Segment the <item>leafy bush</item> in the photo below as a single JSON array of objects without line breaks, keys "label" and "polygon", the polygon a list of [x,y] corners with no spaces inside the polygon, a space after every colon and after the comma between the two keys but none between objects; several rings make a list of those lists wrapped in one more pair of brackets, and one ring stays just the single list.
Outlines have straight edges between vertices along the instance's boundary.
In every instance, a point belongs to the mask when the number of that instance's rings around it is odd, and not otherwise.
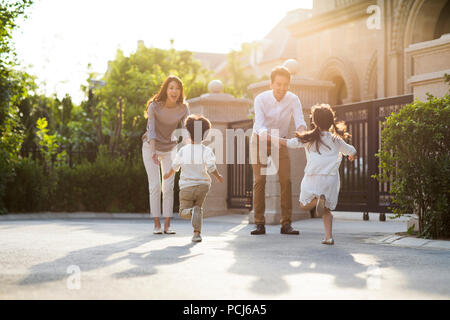
[{"label": "leafy bush", "polygon": [[380,160],[381,175],[376,176],[380,181],[391,181],[391,192],[394,201],[399,207],[393,209],[398,215],[414,212],[419,216],[420,235],[427,238],[446,238],[450,237],[450,98],[448,94],[442,98],[436,98],[430,95],[428,101],[424,102],[416,101],[387,118],[381,139],[382,143],[381,150],[377,155]]}]

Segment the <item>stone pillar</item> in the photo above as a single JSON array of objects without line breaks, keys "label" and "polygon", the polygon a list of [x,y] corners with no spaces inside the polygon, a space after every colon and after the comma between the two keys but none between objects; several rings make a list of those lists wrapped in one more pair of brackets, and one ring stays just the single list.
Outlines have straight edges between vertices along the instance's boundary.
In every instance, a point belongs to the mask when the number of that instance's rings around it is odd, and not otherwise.
[{"label": "stone pillar", "polygon": [[405,54],[411,62],[407,67],[408,84],[411,85],[415,99],[422,101],[427,100],[426,92],[438,97],[443,97],[449,90],[449,85],[444,80],[444,74],[450,74],[450,34],[444,34],[438,39],[413,44],[405,49]]},{"label": "stone pillar", "polygon": [[[310,121],[310,108],[317,103],[328,103],[330,90],[335,86],[331,81],[320,81],[296,75],[299,69],[297,61],[290,59],[283,64],[292,72],[291,81],[289,90],[298,96],[302,105],[304,117],[309,129]],[[311,218],[310,213],[299,208],[299,204],[300,184],[304,174],[304,169],[306,165],[306,157],[303,149],[290,149],[289,151],[291,166],[292,200],[292,221]],[[266,207],[265,216],[266,224],[280,224],[281,215],[280,196],[280,187],[278,174],[266,176]],[[250,85],[248,89],[254,97],[260,93],[270,89],[270,79]],[[295,123],[291,117],[288,133],[288,138],[294,137],[295,129]],[[250,212],[250,223],[254,223],[254,212]]]},{"label": "stone pillar", "polygon": [[[188,100],[191,115],[192,114],[201,114],[210,120],[213,129],[220,129],[222,140],[222,150],[214,150],[217,162],[217,168],[224,178],[223,183],[217,183],[212,176],[212,185],[204,204],[204,210],[205,216],[214,216],[226,214],[232,212],[238,212],[247,213],[249,209],[244,209],[240,210],[236,209],[231,210],[227,208],[227,193],[228,179],[226,159],[226,131],[229,122],[248,120],[248,114],[252,101],[248,99],[240,99],[228,94],[223,93],[223,83],[219,80],[212,80],[208,86],[210,93],[204,94],[199,97]],[[204,145],[208,145],[207,141]],[[210,146],[217,145],[215,143]]]}]

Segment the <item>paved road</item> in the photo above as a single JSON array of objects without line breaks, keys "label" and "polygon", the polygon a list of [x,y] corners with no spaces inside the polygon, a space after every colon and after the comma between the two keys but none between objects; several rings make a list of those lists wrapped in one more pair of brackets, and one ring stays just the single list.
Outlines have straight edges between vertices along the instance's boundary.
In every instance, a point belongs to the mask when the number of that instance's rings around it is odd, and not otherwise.
[{"label": "paved road", "polygon": [[334,236],[337,243],[333,246],[322,245],[323,228],[321,219],[297,221],[292,225],[302,231],[300,236],[280,235],[278,226],[267,226],[266,236],[250,236],[249,232],[253,227],[242,214],[204,219],[204,241],[195,245],[191,241],[191,228],[188,221],[176,219],[172,225],[177,235],[152,235],[152,220],[77,219],[73,220],[34,220],[0,221],[0,299],[297,299],[450,299],[450,250],[423,248],[408,248],[375,243],[366,240],[406,230],[406,222],[363,220],[358,216],[356,221],[340,218],[334,220]]}]

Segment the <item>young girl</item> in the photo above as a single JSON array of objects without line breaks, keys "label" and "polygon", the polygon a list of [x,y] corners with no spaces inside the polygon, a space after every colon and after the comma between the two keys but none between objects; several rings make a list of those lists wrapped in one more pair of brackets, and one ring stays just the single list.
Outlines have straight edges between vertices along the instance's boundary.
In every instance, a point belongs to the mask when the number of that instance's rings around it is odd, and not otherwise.
[{"label": "young girl", "polygon": [[345,131],[345,125],[342,123],[336,123],[334,117],[334,112],[328,104],[314,105],[311,110],[312,114],[312,123],[315,129],[301,133],[296,132],[296,138],[288,139],[284,139],[271,136],[270,140],[278,140],[281,145],[287,145],[288,148],[305,148],[307,163],[304,177],[301,183],[301,190],[299,202],[302,209],[309,210],[315,207],[318,214],[323,216],[324,227],[325,231],[325,239],[322,240],[322,244],[334,245],[334,241],[332,237],[332,217],[331,210],[335,209],[337,204],[340,185],[339,172],[339,168],[342,158],[342,154],[347,155],[350,161],[353,161],[357,150],[352,146],[346,143],[343,138],[348,135]]}]

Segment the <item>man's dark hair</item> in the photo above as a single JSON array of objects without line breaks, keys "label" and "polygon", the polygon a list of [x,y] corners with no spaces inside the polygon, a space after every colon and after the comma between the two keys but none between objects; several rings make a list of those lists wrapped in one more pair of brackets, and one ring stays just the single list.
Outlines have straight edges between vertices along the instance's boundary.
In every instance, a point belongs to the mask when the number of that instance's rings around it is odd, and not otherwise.
[{"label": "man's dark hair", "polygon": [[[185,121],[185,126],[189,133],[192,141],[195,143],[199,143],[204,139],[205,135],[206,132],[211,128],[211,124],[209,120],[205,117],[202,115],[195,114],[188,116]],[[200,136],[197,132],[197,137],[195,135],[195,124],[197,121],[201,122],[201,134]],[[200,141],[196,141],[195,138],[199,138],[202,139]],[[200,128],[199,124],[197,126]]]},{"label": "man's dark hair", "polygon": [[273,68],[270,75],[272,84],[275,80],[275,77],[279,75],[288,78],[290,82],[291,75],[289,71],[286,67],[282,66],[278,66],[274,68]]}]

